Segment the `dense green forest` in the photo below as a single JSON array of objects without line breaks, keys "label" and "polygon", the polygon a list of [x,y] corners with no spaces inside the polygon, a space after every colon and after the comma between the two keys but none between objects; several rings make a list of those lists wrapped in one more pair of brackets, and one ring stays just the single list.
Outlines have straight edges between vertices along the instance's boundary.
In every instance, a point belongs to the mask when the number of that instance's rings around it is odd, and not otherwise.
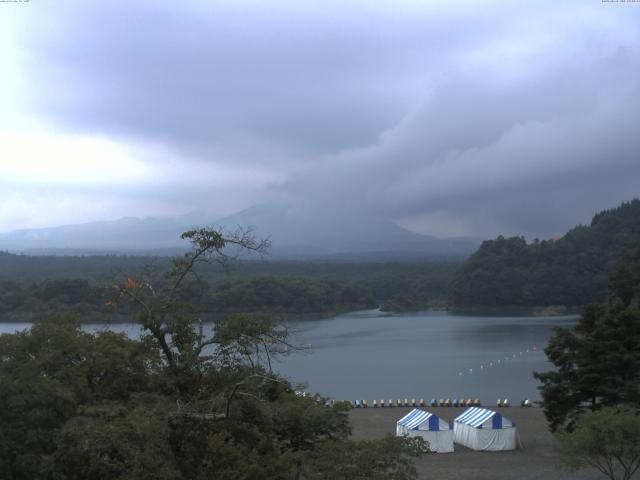
[{"label": "dense green forest", "polygon": [[596,410],[603,405],[633,404],[640,407],[640,248],[635,253],[625,256],[619,263],[612,276],[606,302],[587,305],[575,326],[556,329],[545,351],[550,361],[556,367],[555,371],[534,374],[542,383],[540,388],[544,401],[546,415],[552,429],[571,427],[574,421],[587,410]]},{"label": "dense green forest", "polygon": [[[427,308],[464,307],[493,307],[582,306],[605,298],[611,274],[621,258],[640,244],[640,200],[634,200],[614,209],[597,213],[589,226],[578,226],[559,239],[527,242],[523,237],[499,238],[484,242],[477,252],[462,265],[447,263],[416,263],[273,262],[269,261],[238,261],[227,271],[214,265],[203,265],[198,277],[185,286],[181,295],[208,315],[242,312],[259,312],[283,316],[291,315],[318,316],[379,306],[386,311],[409,311]],[[107,316],[114,320],[125,311],[114,311],[110,306],[112,291],[108,288],[126,273],[139,278],[153,279],[171,268],[171,260],[165,257],[105,256],[69,257],[16,255],[0,251],[0,320],[30,320],[48,313],[64,311],[95,318]]]},{"label": "dense green forest", "polygon": [[[447,264],[362,263],[358,264],[340,263],[238,261],[227,272],[213,265],[202,265],[197,279],[192,279],[182,291],[183,299],[192,302],[208,314],[222,314],[238,312],[259,312],[282,315],[327,315],[351,310],[373,308],[380,305],[391,311],[413,310],[443,305],[447,295],[447,286],[456,265]],[[116,321],[123,310],[116,311],[109,305],[114,292],[108,288],[125,274],[143,278],[154,278],[171,268],[170,258],[161,257],[99,256],[77,257],[31,256],[0,253],[0,320],[31,320],[50,313],[64,311],[95,318],[107,316]]]},{"label": "dense green forest", "polygon": [[557,240],[535,240],[529,244],[523,237],[503,238],[487,241],[455,272],[450,288],[450,302],[457,306],[540,306],[555,305],[580,306],[605,299],[610,276],[622,258],[635,250],[640,244],[640,200],[635,199],[613,209],[603,211],[595,215],[589,226],[578,226]]},{"label": "dense green forest", "polygon": [[[298,395],[288,381],[271,370],[271,360],[298,348],[288,340],[287,331],[265,319],[235,314],[217,322],[212,336],[207,336],[195,326],[200,315],[197,305],[184,301],[200,259],[215,255],[228,240],[214,231],[192,231],[193,251],[173,261],[173,266],[150,283],[127,275],[111,287],[122,301],[136,306],[132,321],[138,321],[145,333],[138,341],[110,331],[91,334],[80,330],[81,317],[58,315],[37,323],[31,329],[0,337],[0,478],[8,480],[80,480],[91,479],[190,480],[223,479],[236,480],[297,479],[318,480],[383,479],[412,480],[418,476],[411,459],[427,451],[428,445],[421,440],[388,436],[383,440],[355,441],[351,438],[346,403],[327,404],[325,398]],[[69,284],[75,296],[80,284]],[[249,240],[242,245],[249,249],[255,246]]]},{"label": "dense green forest", "polygon": [[586,467],[596,468],[606,478],[631,480],[640,466],[640,248],[635,254],[625,256],[613,274],[606,302],[588,305],[575,325],[556,328],[545,350],[546,355],[554,367],[551,371],[533,373],[539,381],[545,415],[558,441],[558,464],[564,469],[578,471]]}]

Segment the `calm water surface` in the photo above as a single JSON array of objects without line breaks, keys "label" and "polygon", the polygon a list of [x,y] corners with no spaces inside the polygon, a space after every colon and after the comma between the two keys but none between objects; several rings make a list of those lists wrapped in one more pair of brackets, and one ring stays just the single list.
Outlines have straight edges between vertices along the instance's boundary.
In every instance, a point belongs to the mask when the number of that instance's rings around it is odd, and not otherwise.
[{"label": "calm water surface", "polygon": [[[425,398],[476,398],[493,403],[497,397],[518,401],[523,398],[538,399],[537,383],[532,376],[532,371],[544,371],[551,368],[543,352],[554,326],[568,326],[575,323],[577,317],[471,317],[429,311],[412,314],[390,315],[372,310],[351,313],[324,320],[288,322],[287,326],[293,331],[292,342],[310,347],[307,351],[291,354],[273,367],[294,382],[307,382],[307,391],[316,392],[338,399],[356,399]],[[137,337],[140,331],[136,324],[118,324],[107,327],[103,324],[88,324],[83,327],[90,332],[108,328]],[[1,323],[0,332],[13,332],[30,326],[23,323]]]},{"label": "calm water surface", "polygon": [[279,370],[293,381],[308,381],[309,391],[321,393],[336,398],[352,399],[411,398],[479,398],[485,402],[494,402],[497,397],[518,401],[523,398],[538,399],[537,383],[532,376],[532,371],[544,371],[551,368],[543,352],[554,326],[570,326],[578,317],[471,317],[452,315],[445,312],[422,312],[413,314],[387,315],[377,311],[355,312],[330,319],[311,322],[290,322],[300,343],[311,344],[310,352],[300,353],[288,358],[279,366]]}]

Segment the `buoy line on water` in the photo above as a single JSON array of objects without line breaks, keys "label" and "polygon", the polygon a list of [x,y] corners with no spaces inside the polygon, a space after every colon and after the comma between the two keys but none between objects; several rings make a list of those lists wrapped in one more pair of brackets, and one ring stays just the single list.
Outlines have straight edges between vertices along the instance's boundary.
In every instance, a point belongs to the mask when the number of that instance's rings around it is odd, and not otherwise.
[{"label": "buoy line on water", "polygon": [[[381,400],[374,399],[371,404],[366,400],[342,400],[324,399],[324,406],[331,407],[337,403],[347,403],[353,408],[378,408],[423,407],[451,407],[455,408],[460,407],[480,407],[484,404],[478,398],[472,399],[443,398],[437,399],[434,398],[427,402],[422,397],[419,401],[414,398],[410,400],[406,398],[403,400],[399,398],[395,402],[392,398],[387,401],[383,399]],[[497,398],[496,407],[511,407],[511,403],[509,399],[505,398]],[[520,407],[533,407],[533,402],[525,397],[520,403]],[[295,392],[301,396],[307,396],[305,392]],[[321,399],[317,398],[316,401],[321,404]]]},{"label": "buoy line on water", "polygon": [[510,361],[532,354],[536,354],[542,352],[535,344],[532,347],[524,349],[506,356],[486,362],[481,363],[477,369],[469,368],[458,372],[458,378],[467,375],[472,375],[476,372],[483,372],[506,364]]},{"label": "buoy line on water", "polygon": [[[472,406],[479,406],[483,404],[478,398],[472,399],[436,399],[434,398],[427,402],[422,398],[418,401],[413,397],[410,401],[407,397],[403,400],[399,398],[395,401],[391,398],[387,402],[383,399],[379,401],[374,399],[371,405],[365,400],[338,400],[338,402],[347,402],[354,408],[402,407],[451,406],[457,407]],[[504,365],[513,360],[533,354],[538,354],[543,352],[535,344],[533,346],[491,361],[481,363],[475,372],[483,372]],[[474,374],[474,368],[469,368],[458,372],[458,377]],[[511,405],[508,399],[498,399],[497,406],[507,407]],[[310,396],[306,391],[300,390],[295,390],[296,395],[305,397]],[[530,399],[524,399],[520,404],[524,407],[532,407]],[[326,406],[332,406],[337,400],[329,399],[324,401]],[[320,397],[316,393],[316,401],[320,401]]]}]

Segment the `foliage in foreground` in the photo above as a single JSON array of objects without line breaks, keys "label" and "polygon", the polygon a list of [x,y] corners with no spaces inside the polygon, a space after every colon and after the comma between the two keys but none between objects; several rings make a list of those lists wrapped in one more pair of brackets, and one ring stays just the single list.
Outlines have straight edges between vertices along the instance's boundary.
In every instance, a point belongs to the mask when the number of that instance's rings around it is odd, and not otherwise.
[{"label": "foliage in foreground", "polygon": [[594,412],[588,412],[578,419],[571,432],[564,431],[556,435],[559,441],[559,459],[561,468],[574,471],[590,466],[598,470],[611,480],[630,480],[634,474],[640,467],[640,409],[623,406],[606,407]]},{"label": "foliage in foreground", "polygon": [[624,404],[640,406],[640,254],[625,259],[612,279],[612,288],[610,300],[605,305],[592,305],[587,307],[575,328],[557,328],[545,351],[550,361],[556,366],[557,370],[534,374],[542,383],[541,390],[546,415],[552,430],[565,427],[571,428],[573,423],[585,411],[596,410],[602,406]]},{"label": "foliage in foreground", "polygon": [[[0,393],[0,478],[9,480],[26,479],[187,479],[232,478],[236,479],[335,478],[415,478],[415,470],[409,458],[420,453],[419,445],[392,437],[379,442],[355,442],[351,440],[345,405],[326,407],[312,398],[297,396],[285,381],[259,366],[249,366],[240,360],[248,345],[242,337],[248,332],[248,319],[236,318],[219,327],[226,337],[221,334],[217,361],[208,361],[195,371],[186,367],[183,375],[172,373],[150,341],[134,341],[114,332],[86,333],[68,318],[54,318],[36,325],[29,331],[0,336],[0,383],[3,387]],[[229,339],[230,332],[237,332],[233,340]]]},{"label": "foliage in foreground", "polygon": [[380,441],[358,442],[351,440],[345,405],[324,406],[323,401],[296,395],[290,384],[271,371],[271,360],[295,347],[287,343],[287,331],[266,320],[237,316],[218,323],[213,334],[208,336],[198,326],[198,312],[181,299],[181,288],[199,263],[211,260],[226,262],[228,246],[260,251],[263,246],[244,234],[226,237],[219,232],[205,229],[185,233],[195,248],[183,258],[177,259],[173,269],[163,281],[154,285],[144,280],[127,277],[113,288],[122,301],[129,301],[137,311],[143,334],[139,341],[114,332],[86,333],[69,317],[56,317],[34,326],[31,330],[0,336],[0,478],[8,480],[69,479],[257,479],[388,478],[403,480],[417,477],[411,458],[425,449],[419,442],[391,437]]}]

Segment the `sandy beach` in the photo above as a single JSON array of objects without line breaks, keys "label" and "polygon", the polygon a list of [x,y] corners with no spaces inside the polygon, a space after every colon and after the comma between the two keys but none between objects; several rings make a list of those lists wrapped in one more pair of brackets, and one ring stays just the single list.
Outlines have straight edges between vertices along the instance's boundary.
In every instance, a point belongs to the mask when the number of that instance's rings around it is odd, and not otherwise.
[{"label": "sandy beach", "polygon": [[[571,474],[559,471],[556,466],[552,434],[548,430],[542,409],[536,408],[509,407],[497,409],[506,417],[517,425],[523,448],[515,451],[495,452],[476,452],[455,443],[455,453],[439,454],[427,454],[416,461],[420,479],[453,480],[544,480],[567,480],[571,479],[590,480],[602,479],[603,475],[594,470],[587,470]],[[371,408],[365,409],[354,409],[349,413],[355,439],[368,439],[379,438],[389,433],[395,434],[396,421],[408,412],[411,408]],[[461,408],[430,407],[426,408],[450,423],[465,409]]]}]

